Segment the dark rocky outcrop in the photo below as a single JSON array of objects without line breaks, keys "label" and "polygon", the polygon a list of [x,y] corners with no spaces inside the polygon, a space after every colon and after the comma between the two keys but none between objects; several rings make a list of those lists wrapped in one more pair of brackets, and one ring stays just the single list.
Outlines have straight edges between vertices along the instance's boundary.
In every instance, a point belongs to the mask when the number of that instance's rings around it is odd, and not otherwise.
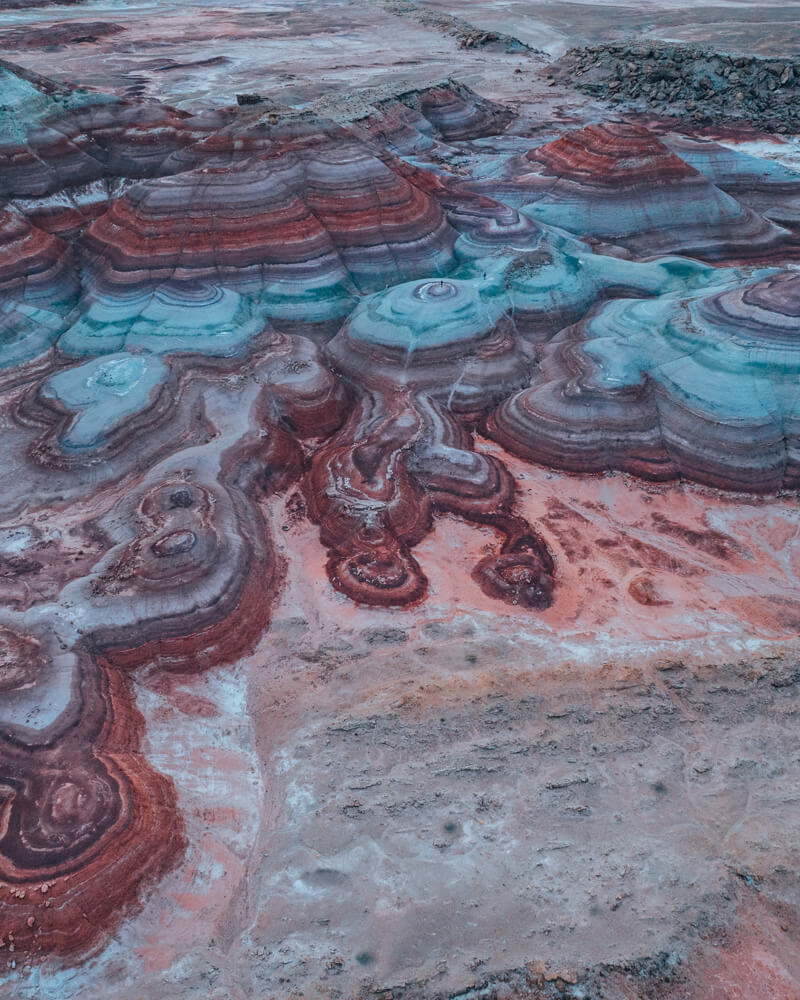
[{"label": "dark rocky outcrop", "polygon": [[800,57],[771,59],[717,52],[708,49],[672,44],[620,44],[572,48],[548,71],[553,81],[567,82],[581,91],[608,99],[615,103],[630,102],[643,109],[684,114],[697,123],[718,123],[742,119],[772,132],[795,132],[800,130]]}]

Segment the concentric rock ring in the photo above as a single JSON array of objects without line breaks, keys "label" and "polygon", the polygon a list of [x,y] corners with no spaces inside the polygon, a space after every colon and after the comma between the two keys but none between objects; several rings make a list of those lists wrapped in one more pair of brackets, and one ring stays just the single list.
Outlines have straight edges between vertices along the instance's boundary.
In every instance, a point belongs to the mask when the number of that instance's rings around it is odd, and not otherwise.
[{"label": "concentric rock ring", "polygon": [[489,420],[490,434],[510,449],[543,463],[580,471],[619,468],[658,480],[680,475],[719,488],[767,493],[797,485],[800,471],[800,405],[796,388],[800,373],[800,272],[777,272],[755,281],[681,299],[646,301],[618,300],[607,304],[595,315],[551,342],[532,386],[503,403]]}]

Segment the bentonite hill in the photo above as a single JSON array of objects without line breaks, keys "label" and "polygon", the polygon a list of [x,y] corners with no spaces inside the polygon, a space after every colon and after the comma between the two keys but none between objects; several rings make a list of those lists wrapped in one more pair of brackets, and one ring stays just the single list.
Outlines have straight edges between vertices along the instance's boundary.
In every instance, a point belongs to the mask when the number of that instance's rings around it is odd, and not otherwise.
[{"label": "bentonite hill", "polygon": [[761,2],[545,2],[541,0],[228,0],[0,0],[0,998],[24,1000],[800,1000],[800,4]]}]

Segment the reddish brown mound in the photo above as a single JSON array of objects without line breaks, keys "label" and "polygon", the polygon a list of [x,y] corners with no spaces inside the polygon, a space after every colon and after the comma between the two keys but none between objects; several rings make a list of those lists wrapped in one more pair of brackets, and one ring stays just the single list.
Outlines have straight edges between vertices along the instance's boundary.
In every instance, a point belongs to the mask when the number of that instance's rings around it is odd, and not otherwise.
[{"label": "reddish brown mound", "polygon": [[85,241],[99,285],[110,291],[161,280],[196,278],[239,283],[258,291],[268,282],[285,281],[296,286],[341,284],[359,292],[448,266],[455,234],[450,228],[438,203],[420,186],[389,167],[360,143],[318,140],[313,151],[284,147],[227,167],[205,167],[133,187],[90,227]]},{"label": "reddish brown mound", "polygon": [[0,293],[31,299],[47,299],[49,303],[58,303],[71,296],[77,290],[77,279],[73,272],[70,251],[66,243],[34,226],[18,211],[6,207],[0,209]]},{"label": "reddish brown mound", "polygon": [[542,609],[552,602],[554,564],[543,542],[524,520],[513,515],[514,481],[498,459],[473,452],[469,427],[493,396],[523,379],[530,360],[512,324],[464,282],[435,281],[397,287],[358,309],[327,349],[338,370],[364,387],[348,421],[334,438],[317,451],[303,485],[310,515],[320,526],[321,541],[329,550],[327,569],[332,585],[358,602],[381,606],[406,606],[423,598],[429,581],[411,552],[432,529],[435,512],[453,513],[473,523],[489,525],[503,538],[498,551],[482,558],[472,574],[488,595],[515,605]]},{"label": "reddish brown mound", "polygon": [[78,706],[73,724],[45,741],[30,742],[24,731],[11,729],[0,732],[0,763],[4,776],[0,807],[0,887],[3,913],[2,942],[7,951],[33,956],[61,955],[86,948],[107,932],[110,921],[118,919],[124,906],[135,902],[141,883],[164,874],[183,851],[182,824],[172,782],[149,767],[139,749],[143,721],[134,708],[128,681],[81,650],[76,692]]},{"label": "reddish brown mound", "polygon": [[611,122],[591,125],[530,151],[526,156],[528,163],[541,165],[547,173],[565,182],[572,182],[600,190],[607,188],[614,190],[624,187],[633,190],[682,181],[697,181],[697,173],[665,146],[653,133],[641,126]]},{"label": "reddish brown mound", "polygon": [[14,202],[42,229],[65,236],[75,235],[93,218],[105,211],[120,181],[150,177],[173,172],[172,155],[205,137],[231,117],[225,111],[193,116],[153,102],[126,100],[86,91],[75,91],[0,59],[0,82],[11,89],[11,99],[19,102],[14,109],[23,119],[23,127],[8,128],[0,137],[0,199]]},{"label": "reddish brown mound", "polygon": [[642,126],[614,122],[592,125],[533,150],[511,167],[525,210],[541,221],[565,228],[579,235],[597,237],[620,245],[641,256],[680,252],[711,260],[729,259],[747,253],[750,257],[769,254],[784,242],[785,233],[714,186],[705,176],[675,155],[656,135]]}]

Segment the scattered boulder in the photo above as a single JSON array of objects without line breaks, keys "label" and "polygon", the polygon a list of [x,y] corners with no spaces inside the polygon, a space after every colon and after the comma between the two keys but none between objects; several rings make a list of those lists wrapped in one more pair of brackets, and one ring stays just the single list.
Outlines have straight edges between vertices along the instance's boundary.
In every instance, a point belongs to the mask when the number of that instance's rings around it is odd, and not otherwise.
[{"label": "scattered boulder", "polygon": [[697,124],[718,124],[732,120],[747,121],[758,127],[772,132],[793,133],[800,131],[800,58],[770,59],[717,52],[713,50],[666,43],[646,44],[617,44],[572,48],[555,64],[548,69],[548,81],[568,83],[582,91],[615,102],[669,114],[684,113]]}]

